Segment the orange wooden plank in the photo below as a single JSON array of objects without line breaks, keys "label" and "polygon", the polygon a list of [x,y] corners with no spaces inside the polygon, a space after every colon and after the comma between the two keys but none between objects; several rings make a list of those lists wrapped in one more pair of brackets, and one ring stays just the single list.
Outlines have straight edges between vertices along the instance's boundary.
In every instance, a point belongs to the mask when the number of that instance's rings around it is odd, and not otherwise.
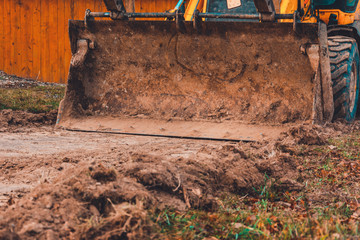
[{"label": "orange wooden plank", "polygon": [[89,6],[90,4],[86,1],[88,0],[79,0],[80,5],[79,8],[79,18],[77,19],[82,20],[84,19],[86,9],[90,8]]},{"label": "orange wooden plank", "polygon": [[64,55],[63,62],[65,70],[65,83],[67,82],[69,66],[70,62],[71,55],[70,46],[69,36],[68,29],[68,22],[71,17],[70,1],[64,1],[64,15],[65,21],[64,30],[65,32],[63,37],[64,41]]},{"label": "orange wooden plank", "polygon": [[104,5],[103,1],[101,1],[101,5],[102,9],[101,7],[102,10],[100,11],[107,11],[105,4]]},{"label": "orange wooden plank", "polygon": [[139,1],[139,12],[143,12],[143,2],[140,0]]},{"label": "orange wooden plank", "polygon": [[88,8],[92,11],[96,11],[93,9],[95,9],[96,1],[94,0],[89,0],[87,6],[88,4]]},{"label": "orange wooden plank", "polygon": [[5,18],[4,25],[4,34],[5,38],[4,47],[4,66],[3,70],[6,72],[9,72],[11,67],[11,50],[12,42],[11,35],[12,37],[11,30],[11,9],[12,5],[10,1],[5,0],[4,3],[4,13],[5,11],[4,20]]},{"label": "orange wooden plank", "polygon": [[59,77],[58,82],[63,83],[65,83],[66,76],[65,71],[64,59],[65,51],[65,42],[64,44],[65,38],[61,36],[65,36],[65,27],[66,23],[65,16],[65,5],[64,0],[58,0],[57,3],[57,9],[58,15],[57,13],[58,19],[57,17],[58,37],[58,56],[57,63],[59,67]]},{"label": "orange wooden plank", "polygon": [[65,0],[65,7],[64,12],[66,24],[65,25],[65,33],[63,37],[64,39],[64,47],[65,45],[64,52],[64,61],[63,63],[66,70],[66,80],[67,82],[68,73],[70,62],[71,56],[70,43],[68,31],[68,22],[72,17],[74,10],[74,4],[72,0]]},{"label": "orange wooden plank", "polygon": [[141,8],[140,4],[140,1],[135,1],[135,12],[140,12],[140,6]]},{"label": "orange wooden plank", "polygon": [[143,8],[144,12],[153,12],[152,9],[153,5],[152,7],[153,3],[152,5],[153,0],[142,0],[143,4]]},{"label": "orange wooden plank", "polygon": [[[165,10],[165,6],[164,1],[160,0],[155,0],[154,3],[155,6],[154,11],[157,12],[161,12],[165,11],[164,8]],[[168,10],[167,8],[166,10]]]},{"label": "orange wooden plank", "polygon": [[151,0],[150,2],[149,0],[149,4],[152,5],[148,7],[150,7],[150,11],[153,12],[158,12],[156,11],[157,7],[156,4],[156,0]]},{"label": "orange wooden plank", "polygon": [[96,4],[95,5],[94,11],[103,12],[107,11],[106,7],[105,6],[105,5],[102,0],[94,0]]},{"label": "orange wooden plank", "polygon": [[8,72],[10,74],[15,74],[19,72],[19,61],[18,61],[20,53],[18,52],[19,44],[19,32],[20,24],[18,16],[20,13],[20,7],[18,3],[19,2],[11,1],[11,30],[12,28],[11,35],[11,45],[10,68]]},{"label": "orange wooden plank", "polygon": [[20,25],[21,43],[20,41],[21,51],[21,55],[20,70],[21,76],[26,77],[31,77],[32,65],[32,56],[31,31],[32,27],[30,24],[32,21],[32,15],[30,11],[29,13],[31,6],[32,8],[32,2],[28,1],[22,1],[20,6],[21,8]]},{"label": "orange wooden plank", "polygon": [[17,17],[17,30],[15,42],[16,50],[15,52],[16,56],[16,62],[17,62],[15,70],[15,74],[22,77],[24,76],[23,74],[22,57],[23,59],[25,45],[23,43],[25,39],[24,40],[24,35],[22,31],[23,27],[24,28],[21,24],[22,24],[22,11],[23,13],[22,6],[22,2],[16,1],[15,1],[17,12],[16,19]]},{"label": "orange wooden plank", "polygon": [[97,0],[94,0],[94,9],[93,7],[92,11],[101,11],[101,6],[102,8],[101,4],[101,1]]},{"label": "orange wooden plank", "polygon": [[49,1],[47,0],[41,0],[41,70],[40,72],[41,80],[46,82],[50,81],[49,61],[50,57],[49,50],[49,36],[48,32],[49,28]]},{"label": "orange wooden plank", "polygon": [[7,73],[11,74],[13,71],[13,65],[17,63],[15,63],[15,52],[14,48],[16,36],[16,31],[15,20],[16,20],[14,16],[15,16],[14,12],[16,11],[14,2],[10,1],[9,3],[10,13],[10,27],[11,31],[10,42],[10,50],[9,67]]},{"label": "orange wooden plank", "polygon": [[22,7],[22,2],[16,1],[15,1],[17,12],[16,16],[17,20],[17,30],[15,42],[16,50],[16,69],[14,73],[15,74],[19,76],[23,77],[23,71],[22,60],[24,53],[25,44],[23,44],[24,40],[24,35],[22,31],[25,27],[21,25],[23,21],[22,12],[23,12]]},{"label": "orange wooden plank", "polygon": [[76,17],[77,14],[76,13],[78,9],[77,10],[78,2],[75,0],[70,0],[71,2],[71,18],[72,20],[76,19],[77,15]]},{"label": "orange wooden plank", "polygon": [[83,20],[84,18],[86,9],[91,9],[92,4],[91,3],[90,4],[91,0],[82,0],[82,6],[80,10],[80,18],[78,19]]},{"label": "orange wooden plank", "polygon": [[93,6],[93,0],[83,0],[83,18],[85,15],[85,11],[86,9],[90,9],[91,10]]},{"label": "orange wooden plank", "polygon": [[4,13],[4,0],[0,0],[0,70],[3,70],[4,68],[4,58],[5,60],[4,53],[4,46],[5,42],[4,35],[4,22],[5,18]]},{"label": "orange wooden plank", "polygon": [[96,0],[91,0],[91,5],[90,9],[91,11],[95,11],[96,7]]},{"label": "orange wooden plank", "polygon": [[78,20],[80,16],[81,3],[80,0],[75,0],[73,5],[74,7],[73,9],[74,13],[73,18],[74,20]]},{"label": "orange wooden plank", "polygon": [[163,10],[165,7],[164,2],[160,0],[156,0],[152,3],[154,4],[154,9],[152,9],[156,12],[162,12],[165,10]]},{"label": "orange wooden plank", "polygon": [[105,4],[102,2],[101,1],[102,11],[107,11]]},{"label": "orange wooden plank", "polygon": [[74,6],[75,12],[75,18],[73,19],[77,20],[81,19],[82,5],[82,1],[80,0],[75,0]]},{"label": "orange wooden plank", "polygon": [[177,2],[176,0],[166,1],[167,0],[162,0],[163,4],[163,10],[161,11],[164,11],[172,9],[176,6]]},{"label": "orange wooden plank", "polygon": [[41,65],[41,15],[40,10],[41,4],[41,0],[33,0],[32,11],[32,64],[32,77],[35,79],[39,79],[40,75]]},{"label": "orange wooden plank", "polygon": [[58,12],[57,7],[58,9],[58,4],[57,0],[48,0],[49,4],[49,27],[48,31],[49,37],[49,52],[50,56],[49,60],[49,81],[51,82],[55,82],[59,81],[60,77],[59,76],[58,55],[58,45],[59,41],[58,36],[58,25],[57,27],[58,19]]}]

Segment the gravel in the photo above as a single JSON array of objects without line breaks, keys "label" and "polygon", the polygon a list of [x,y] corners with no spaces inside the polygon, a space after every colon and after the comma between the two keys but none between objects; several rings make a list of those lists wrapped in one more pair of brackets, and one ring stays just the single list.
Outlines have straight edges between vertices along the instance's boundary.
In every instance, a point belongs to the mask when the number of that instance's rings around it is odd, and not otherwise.
[{"label": "gravel", "polygon": [[65,86],[65,84],[53,83],[49,83],[37,81],[33,79],[27,78],[23,78],[13,75],[9,75],[4,72],[0,70],[0,88],[25,88],[37,86]]}]

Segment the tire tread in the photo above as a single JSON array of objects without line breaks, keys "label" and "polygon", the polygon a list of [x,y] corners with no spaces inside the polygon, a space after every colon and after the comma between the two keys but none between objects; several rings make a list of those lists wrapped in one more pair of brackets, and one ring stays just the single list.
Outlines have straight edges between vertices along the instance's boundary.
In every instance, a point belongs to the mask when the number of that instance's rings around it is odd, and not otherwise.
[{"label": "tire tread", "polygon": [[346,92],[347,88],[347,80],[346,76],[348,69],[349,60],[353,46],[356,42],[356,40],[351,38],[345,37],[337,36],[335,37],[329,37],[328,43],[329,47],[329,54],[330,58],[331,72],[333,84],[334,106],[334,119],[339,119],[337,118],[345,119],[347,113],[345,105],[347,98]]}]

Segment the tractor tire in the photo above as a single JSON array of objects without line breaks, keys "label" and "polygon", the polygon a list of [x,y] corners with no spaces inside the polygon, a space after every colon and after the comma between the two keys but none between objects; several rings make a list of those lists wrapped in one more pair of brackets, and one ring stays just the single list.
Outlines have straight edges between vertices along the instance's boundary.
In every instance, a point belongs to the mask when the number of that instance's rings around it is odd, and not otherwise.
[{"label": "tractor tire", "polygon": [[359,72],[360,68],[359,61],[359,52],[358,45],[355,39],[342,36],[335,36],[333,37],[329,37],[328,43],[331,68],[331,73],[333,85],[334,113],[333,120],[339,119],[343,119],[350,123],[355,120],[358,105],[359,89]]}]

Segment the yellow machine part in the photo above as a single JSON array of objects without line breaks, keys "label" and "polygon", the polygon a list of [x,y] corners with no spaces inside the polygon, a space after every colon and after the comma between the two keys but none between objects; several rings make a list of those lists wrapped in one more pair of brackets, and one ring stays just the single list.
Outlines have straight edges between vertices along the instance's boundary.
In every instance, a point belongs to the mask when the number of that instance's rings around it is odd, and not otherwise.
[{"label": "yellow machine part", "polygon": [[[341,11],[338,9],[325,9],[320,11],[319,16],[321,20],[328,24],[330,15],[334,13],[337,17],[339,25],[343,25],[350,24],[354,22],[356,16],[360,14],[360,3],[355,13],[348,13]],[[186,21],[192,21],[193,14],[196,9],[200,12],[206,12],[207,0],[190,0],[186,8],[184,16]],[[280,3],[280,9],[279,13],[284,14],[292,14],[298,8],[297,3],[298,5],[298,0],[282,0]],[[306,15],[302,18],[302,22],[311,23],[317,23],[317,18]],[[301,3],[305,13],[310,6],[310,0],[302,0]],[[275,0],[274,2],[276,10],[278,9],[279,2]],[[292,20],[281,20],[281,22],[292,22]]]},{"label": "yellow machine part", "polygon": [[190,0],[186,8],[184,16],[186,22],[187,21],[192,21],[194,11],[197,10],[200,12],[206,12],[207,0]]}]

